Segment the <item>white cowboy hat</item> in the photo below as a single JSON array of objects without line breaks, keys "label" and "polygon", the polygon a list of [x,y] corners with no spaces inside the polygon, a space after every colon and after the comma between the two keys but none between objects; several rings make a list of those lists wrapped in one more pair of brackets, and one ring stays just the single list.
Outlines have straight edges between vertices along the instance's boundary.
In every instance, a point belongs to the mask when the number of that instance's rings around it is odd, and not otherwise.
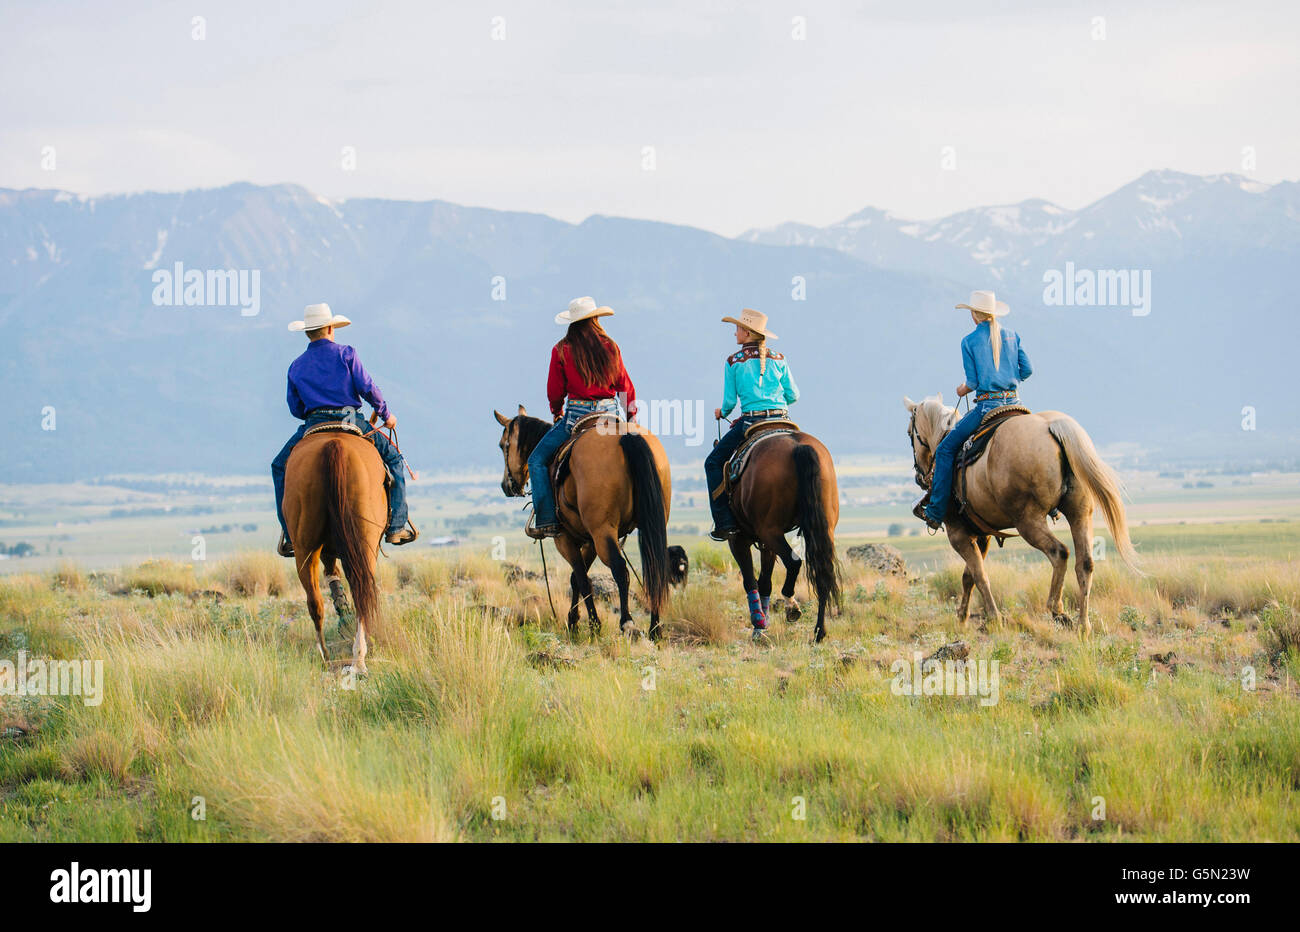
[{"label": "white cowboy hat", "polygon": [[996,317],[1001,317],[1009,314],[1009,306],[1004,302],[997,301],[994,292],[977,290],[970,294],[969,303],[956,305],[956,309],[966,309]]},{"label": "white cowboy hat", "polygon": [[304,319],[289,323],[288,327],[289,331],[309,331],[331,326],[338,328],[348,326],[351,322],[346,316],[333,314],[328,304],[320,303],[307,306],[304,311]]},{"label": "white cowboy hat", "polygon": [[775,334],[767,330],[768,320],[767,315],[752,309],[746,308],[742,311],[739,319],[728,316],[722,318],[722,322],[727,322],[740,325],[755,333],[761,334],[768,339],[779,339]]},{"label": "white cowboy hat", "polygon": [[607,306],[597,306],[593,298],[589,296],[585,296],[571,300],[567,310],[556,315],[555,320],[557,324],[567,325],[581,320],[613,315],[613,309]]}]

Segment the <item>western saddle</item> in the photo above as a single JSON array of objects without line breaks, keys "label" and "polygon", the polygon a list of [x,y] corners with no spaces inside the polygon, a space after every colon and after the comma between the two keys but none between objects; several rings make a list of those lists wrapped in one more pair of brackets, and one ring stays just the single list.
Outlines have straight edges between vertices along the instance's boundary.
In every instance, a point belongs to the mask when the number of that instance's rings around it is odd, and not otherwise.
[{"label": "western saddle", "polygon": [[747,465],[753,449],[764,440],[777,436],[795,433],[799,430],[798,424],[786,418],[771,418],[757,421],[746,429],[745,439],[728,460],[723,472],[723,481],[715,489],[711,490],[711,499],[716,499],[724,495],[728,495],[735,486]]}]

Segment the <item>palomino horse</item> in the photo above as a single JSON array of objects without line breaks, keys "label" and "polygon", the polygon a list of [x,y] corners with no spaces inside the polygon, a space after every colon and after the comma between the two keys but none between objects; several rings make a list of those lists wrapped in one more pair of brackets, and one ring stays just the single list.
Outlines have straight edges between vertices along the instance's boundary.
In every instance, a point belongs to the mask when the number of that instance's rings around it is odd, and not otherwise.
[{"label": "palomino horse", "polygon": [[[831,456],[822,443],[810,434],[796,431],[765,438],[752,448],[748,462],[731,494],[731,506],[739,529],[728,542],[741,573],[746,595],[758,591],[764,623],[758,624],[751,610],[751,621],[755,623],[755,638],[766,625],[775,560],[779,557],[787,573],[781,593],[790,603],[786,616],[792,621],[801,615],[793,594],[800,569],[806,561],[809,579],[819,605],[814,639],[819,642],[826,636],[824,620],[827,603],[840,598],[840,571],[833,538],[839,515],[837,481]],[[797,559],[784,535],[797,527],[804,542],[804,560]],[[761,552],[760,575],[756,581],[751,548],[757,544]]]},{"label": "palomino horse", "polygon": [[[983,524],[982,528],[966,518],[944,522],[950,544],[966,563],[958,616],[962,625],[968,621],[972,587],[978,586],[987,616],[999,621],[1001,617],[993,598],[984,564],[991,529],[1014,529],[1032,546],[1046,554],[1054,568],[1046,604],[1058,623],[1069,624],[1061,598],[1070,549],[1051,532],[1046,519],[1054,508],[1066,517],[1076,550],[1075,570],[1080,592],[1079,619],[1085,633],[1090,632],[1089,596],[1093,571],[1092,545],[1094,503],[1099,505],[1122,560],[1136,570],[1137,558],[1129,537],[1119,478],[1100,458],[1087,432],[1072,418],[1058,410],[1011,416],[994,434],[981,458],[966,471],[965,486],[970,508]],[[937,445],[956,420],[956,410],[944,407],[941,395],[918,402],[903,398],[911,417],[909,431],[918,485],[928,489]]]},{"label": "palomino horse", "polygon": [[[355,606],[356,624],[353,651],[355,673],[366,673],[367,631],[373,632],[378,625],[379,601],[374,565],[387,518],[384,465],[372,442],[346,431],[325,431],[306,435],[294,448],[287,464],[283,508],[297,562],[297,569],[316,631],[318,646],[323,660],[330,661],[322,630],[324,605],[320,590],[319,568],[323,559],[327,576],[336,577],[336,561],[341,560]],[[331,578],[331,590],[336,610],[344,603],[336,579]]]},{"label": "palomino horse", "polygon": [[[580,597],[585,603],[592,633],[601,629],[588,572],[596,555],[610,568],[618,589],[620,602],[620,631],[634,635],[629,608],[629,573],[620,542],[632,529],[637,529],[645,593],[651,616],[649,633],[652,640],[660,636],[659,615],[668,598],[669,564],[666,541],[671,485],[668,460],[659,439],[634,422],[615,422],[610,418],[584,431],[576,440],[569,454],[567,473],[555,490],[558,516],[564,531],[556,538],[556,548],[572,567],[570,579],[572,596],[567,622],[570,632],[577,626]],[[495,420],[504,427],[499,445],[506,463],[501,487],[507,497],[523,496],[528,477],[528,457],[552,424],[528,415],[521,404],[516,417],[510,419],[494,411]]]}]

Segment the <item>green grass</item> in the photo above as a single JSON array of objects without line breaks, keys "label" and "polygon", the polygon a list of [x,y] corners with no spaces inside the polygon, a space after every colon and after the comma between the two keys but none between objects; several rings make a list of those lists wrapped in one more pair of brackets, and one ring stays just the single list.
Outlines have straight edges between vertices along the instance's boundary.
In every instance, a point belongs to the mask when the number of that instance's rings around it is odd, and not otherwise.
[{"label": "green grass", "polygon": [[[1145,579],[1107,562],[1097,573],[1092,639],[1053,624],[1043,607],[1049,566],[995,554],[990,574],[1007,621],[988,630],[955,628],[956,568],[902,580],[847,566],[843,612],[828,619],[828,641],[811,646],[811,605],[794,625],[778,612],[767,644],[751,644],[735,571],[706,543],[693,549],[691,585],[674,595],[661,645],[618,637],[615,612],[602,600],[603,634],[592,639],[584,619],[575,637],[552,620],[540,579],[508,579],[502,564],[479,555],[382,562],[386,617],[370,656],[372,674],[358,682],[317,660],[310,620],[286,567],[250,554],[207,567],[155,564],[90,575],[75,568],[0,578],[0,656],[102,659],[106,678],[104,702],[92,708],[75,697],[0,699],[0,840],[238,840],[1300,840],[1300,736],[1296,652],[1300,574],[1286,558],[1248,559],[1208,541],[1203,551],[1150,556]],[[895,696],[889,665],[961,637],[974,658],[1000,664],[999,702],[987,708],[968,698]],[[552,590],[561,612],[567,607],[567,583],[552,562]],[[331,609],[327,621],[334,656],[347,658]]]}]

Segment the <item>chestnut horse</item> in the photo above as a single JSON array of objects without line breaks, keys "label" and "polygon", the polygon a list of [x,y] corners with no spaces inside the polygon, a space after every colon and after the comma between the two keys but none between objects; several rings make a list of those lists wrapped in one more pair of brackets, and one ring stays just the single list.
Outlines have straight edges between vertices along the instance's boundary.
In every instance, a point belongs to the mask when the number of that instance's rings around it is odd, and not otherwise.
[{"label": "chestnut horse", "polygon": [[[619,542],[632,530],[637,529],[645,594],[651,616],[649,634],[653,640],[660,636],[659,616],[668,598],[669,562],[666,542],[671,486],[667,457],[658,438],[634,422],[618,422],[611,417],[582,432],[569,453],[568,470],[555,490],[557,512],[563,531],[556,539],[556,548],[571,566],[571,603],[566,623],[573,632],[579,617],[578,602],[584,600],[592,633],[601,630],[588,572],[597,554],[610,569],[618,589],[620,604],[620,631],[634,635],[629,608],[629,573]],[[528,477],[528,457],[552,424],[528,415],[521,404],[516,417],[508,418],[494,410],[495,420],[504,427],[499,444],[506,464],[501,488],[507,497],[523,496]]]},{"label": "chestnut horse", "polygon": [[[794,596],[796,579],[804,562],[819,606],[814,639],[820,642],[826,635],[824,619],[827,603],[840,600],[840,569],[833,539],[839,516],[837,481],[830,453],[813,435],[797,431],[766,438],[752,448],[747,465],[731,492],[731,507],[739,529],[728,542],[741,573],[746,595],[757,590],[762,606],[762,624],[751,614],[756,639],[766,625],[775,561],[778,557],[787,571],[781,594],[790,602],[786,618],[796,620],[801,613]],[[797,527],[804,544],[804,560],[797,559],[784,534]],[[760,576],[755,580],[752,549],[756,544],[761,550]]]},{"label": "chestnut horse", "polygon": [[322,659],[330,662],[322,630],[324,605],[320,589],[319,569],[323,560],[336,609],[344,604],[337,579],[336,561],[341,560],[355,606],[356,626],[353,648],[353,670],[360,674],[366,673],[367,631],[375,631],[379,620],[379,596],[375,573],[376,558],[387,518],[384,465],[372,442],[345,431],[324,431],[308,435],[295,445],[287,464],[283,508],[296,558],[298,574],[306,595]]},{"label": "chestnut horse", "polygon": [[[965,482],[971,509],[984,526],[979,528],[969,517],[944,522],[950,544],[965,562],[958,616],[960,624],[967,624],[972,588],[978,586],[987,617],[1001,621],[984,565],[991,530],[1016,529],[1027,543],[1046,554],[1054,567],[1046,604],[1058,623],[1068,624],[1061,595],[1070,551],[1049,529],[1046,516],[1055,508],[1066,517],[1075,547],[1075,571],[1080,592],[1079,620],[1085,634],[1090,633],[1089,598],[1093,570],[1092,545],[1094,503],[1100,507],[1122,560],[1136,570],[1137,566],[1121,499],[1122,485],[1110,467],[1101,460],[1088,434],[1074,419],[1058,410],[1011,416],[992,436],[983,455],[968,469]],[[957,411],[943,405],[941,395],[918,402],[903,398],[911,417],[908,433],[913,448],[916,482],[928,490],[937,445],[957,419]]]}]

